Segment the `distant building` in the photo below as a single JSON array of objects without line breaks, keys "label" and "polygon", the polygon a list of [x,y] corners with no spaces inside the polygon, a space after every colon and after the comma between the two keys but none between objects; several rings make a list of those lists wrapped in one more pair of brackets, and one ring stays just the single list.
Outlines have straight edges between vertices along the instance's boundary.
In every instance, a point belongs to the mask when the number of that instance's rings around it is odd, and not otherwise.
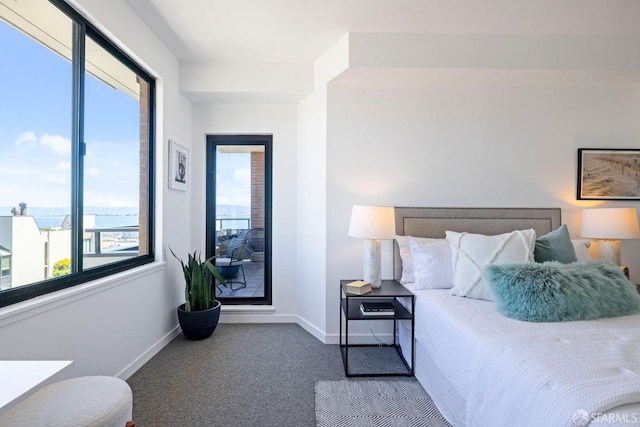
[{"label": "distant building", "polygon": [[3,282],[3,289],[40,281],[45,279],[47,266],[45,259],[46,246],[45,241],[46,236],[42,235],[33,217],[19,215],[15,216],[0,216],[0,244],[8,254],[10,275],[7,283]]},{"label": "distant building", "polygon": [[[71,258],[71,234],[69,228],[60,228],[40,229],[33,216],[23,215],[14,215],[12,216],[0,216],[0,289],[7,289],[45,280],[52,277],[54,264],[59,261]],[[85,233],[85,247],[91,248],[95,247],[93,233]],[[86,215],[83,220],[86,227],[92,229],[95,225],[95,217],[91,215]]]},{"label": "distant building", "polygon": [[0,290],[7,289],[11,287],[11,252],[6,248],[0,245]]}]

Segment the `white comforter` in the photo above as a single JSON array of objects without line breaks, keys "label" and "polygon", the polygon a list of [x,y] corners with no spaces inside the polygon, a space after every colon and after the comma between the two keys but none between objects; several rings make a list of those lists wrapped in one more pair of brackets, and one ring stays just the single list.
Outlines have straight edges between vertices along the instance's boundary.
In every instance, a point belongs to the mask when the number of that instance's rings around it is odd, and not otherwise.
[{"label": "white comforter", "polygon": [[[488,427],[537,426],[547,427],[564,425],[575,427],[587,425],[573,422],[573,418],[586,414],[595,422],[590,425],[640,425],[640,315],[585,321],[550,323],[521,322],[499,315],[493,302],[450,296],[447,290],[416,291],[415,337],[427,351],[435,364],[466,403],[465,407],[456,409],[463,415],[460,425]],[[615,419],[623,423],[612,422],[610,408],[636,401],[635,405],[620,407]],[[598,413],[606,411],[605,416],[598,418]]]},{"label": "white comforter", "polygon": [[502,426],[586,426],[589,421],[615,421],[632,425],[640,425],[640,413],[629,413],[614,417],[604,414],[625,404],[640,402],[640,333],[635,329],[602,329],[576,332],[544,333],[534,336],[508,335],[485,340],[479,345],[472,364],[472,369],[477,379],[468,396],[466,420],[469,427]]}]

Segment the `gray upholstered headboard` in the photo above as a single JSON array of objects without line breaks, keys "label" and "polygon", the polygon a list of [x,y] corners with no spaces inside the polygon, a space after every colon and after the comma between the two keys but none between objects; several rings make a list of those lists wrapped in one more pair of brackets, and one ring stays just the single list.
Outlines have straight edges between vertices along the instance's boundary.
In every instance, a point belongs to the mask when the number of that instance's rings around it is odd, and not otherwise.
[{"label": "gray upholstered headboard", "polygon": [[[418,207],[395,207],[396,234],[418,237],[444,238],[447,230],[453,231],[477,233],[489,235],[494,235],[509,232],[515,230],[533,228],[538,236],[545,234],[561,226],[561,208],[440,208]],[[397,243],[394,241],[393,259],[394,279],[399,280],[402,273],[402,266]]]}]

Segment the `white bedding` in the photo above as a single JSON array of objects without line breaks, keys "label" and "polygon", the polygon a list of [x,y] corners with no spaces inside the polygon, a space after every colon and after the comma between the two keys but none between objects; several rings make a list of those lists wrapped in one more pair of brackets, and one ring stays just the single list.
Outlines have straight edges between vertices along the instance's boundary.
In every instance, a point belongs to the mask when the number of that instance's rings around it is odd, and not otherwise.
[{"label": "white bedding", "polygon": [[[620,328],[616,330],[609,329],[542,333],[534,336],[506,335],[482,341],[474,355],[471,367],[477,379],[467,398],[466,407],[466,419],[468,427],[546,425],[572,427],[586,424],[579,417],[600,414],[627,404],[640,402],[640,367],[638,361],[640,350],[640,337],[635,329]],[[628,421],[636,420],[640,425],[640,413],[629,413]]]},{"label": "white bedding", "polygon": [[[483,378],[478,378],[480,366],[487,356],[498,346],[508,346],[516,351],[523,346],[514,344],[514,339],[526,343],[528,337],[540,337],[538,348],[531,343],[529,352],[537,353],[535,357],[544,357],[546,341],[560,338],[578,343],[568,351],[575,357],[564,359],[587,366],[597,366],[595,359],[608,360],[613,366],[598,365],[601,372],[609,369],[617,375],[624,370],[623,379],[632,384],[625,386],[629,390],[640,391],[640,383],[634,383],[640,376],[640,315],[584,321],[553,323],[538,323],[522,322],[504,317],[496,311],[494,302],[477,300],[452,296],[445,290],[416,290],[415,330],[416,341],[428,352],[433,364],[443,373],[460,396],[467,401],[467,408],[457,408],[467,412],[460,424],[475,425],[508,426],[517,425],[521,426],[560,425],[559,421],[540,424],[540,419],[534,418],[545,414],[530,414],[531,407],[518,413],[518,406],[508,402],[508,395],[520,399],[531,399],[530,379],[519,384],[504,375],[496,375],[500,370],[500,364],[483,367],[492,370]],[[473,421],[480,411],[477,398],[486,395],[491,391],[495,391],[493,398],[501,402],[500,410],[514,409],[516,418],[522,414],[523,419],[515,423],[493,419],[489,425],[486,418]],[[570,405],[584,404],[573,409],[589,409],[593,411],[604,409],[593,402],[571,402]],[[559,363],[554,374],[561,382],[567,367]],[[629,413],[636,413],[640,420],[640,405],[634,404],[623,408]],[[606,351],[619,354],[621,358],[592,358]],[[584,368],[578,378],[594,379],[596,374]],[[599,399],[605,397],[605,387],[597,386],[594,396]],[[572,414],[568,414],[568,425],[572,426]],[[510,393],[504,391],[510,387],[518,387]],[[512,370],[517,373],[518,367],[523,364],[519,362]],[[420,362],[417,358],[417,375]],[[611,425],[609,422],[596,425]]]}]

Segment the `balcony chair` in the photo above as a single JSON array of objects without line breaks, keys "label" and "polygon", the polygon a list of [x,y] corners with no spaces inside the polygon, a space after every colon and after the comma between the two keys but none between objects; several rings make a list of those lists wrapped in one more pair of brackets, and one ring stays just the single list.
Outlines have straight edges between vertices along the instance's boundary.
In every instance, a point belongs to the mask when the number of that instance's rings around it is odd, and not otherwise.
[{"label": "balcony chair", "polygon": [[[219,270],[225,281],[230,287],[232,291],[236,291],[247,286],[243,264],[247,247],[247,238],[235,238],[224,243],[228,243],[220,247],[220,255],[215,258],[215,267]],[[242,275],[242,280],[235,280],[240,272]],[[235,288],[233,287],[233,283],[242,285]]]},{"label": "balcony chair", "polygon": [[248,248],[251,252],[251,259],[254,261],[263,260],[264,255],[265,237],[265,233],[264,228],[251,228],[247,233],[245,237],[247,241]]}]

